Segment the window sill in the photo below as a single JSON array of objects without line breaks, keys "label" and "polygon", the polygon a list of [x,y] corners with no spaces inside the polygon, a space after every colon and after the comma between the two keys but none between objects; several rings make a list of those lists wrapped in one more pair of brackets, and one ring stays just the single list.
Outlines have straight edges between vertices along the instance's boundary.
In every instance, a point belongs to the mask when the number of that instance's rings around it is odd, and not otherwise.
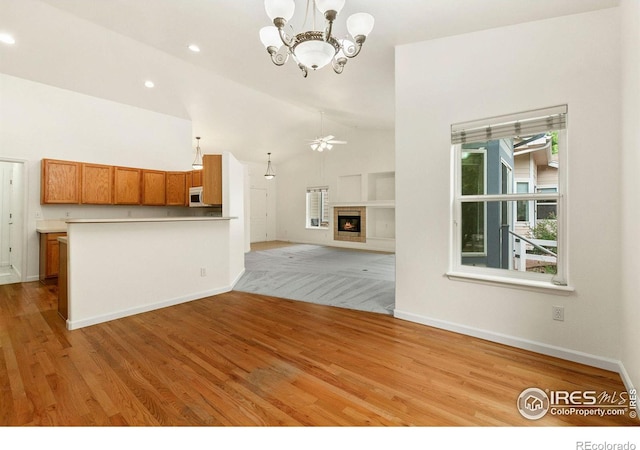
[{"label": "window sill", "polygon": [[328,231],[329,229],[329,227],[313,227],[307,226],[306,229],[311,230],[319,230]]},{"label": "window sill", "polygon": [[575,288],[571,286],[557,285],[550,282],[502,277],[489,275],[473,274],[461,272],[448,272],[445,274],[450,280],[459,281],[463,281],[476,282],[489,285],[509,287],[518,289],[533,290],[550,293],[568,295],[574,292]]}]

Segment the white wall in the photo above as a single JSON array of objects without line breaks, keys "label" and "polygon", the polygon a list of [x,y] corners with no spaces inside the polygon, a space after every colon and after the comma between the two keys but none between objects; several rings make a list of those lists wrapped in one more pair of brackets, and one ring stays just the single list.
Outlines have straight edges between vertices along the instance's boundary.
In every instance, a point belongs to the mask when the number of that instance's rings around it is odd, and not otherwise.
[{"label": "white wall", "polygon": [[300,156],[279,164],[277,175],[278,184],[277,203],[278,207],[277,226],[277,239],[286,241],[377,250],[394,250],[393,245],[389,246],[372,241],[362,244],[334,241],[332,227],[326,230],[306,229],[305,225],[306,209],[306,187],[329,186],[329,203],[336,201],[338,176],[395,171],[394,131],[378,130],[366,130],[343,128],[338,125],[325,121],[325,129],[339,139],[348,141],[347,145],[335,145],[332,150],[320,153],[312,151],[303,141],[300,145]]},{"label": "white wall", "polygon": [[238,239],[232,225],[237,219],[206,218],[205,220],[138,222],[69,222],[68,229],[68,329],[74,329],[210,296],[231,290],[235,281],[241,276],[245,264],[238,266],[237,261],[243,257],[242,239]]},{"label": "white wall", "polygon": [[97,218],[124,217],[132,210],[132,217],[166,216],[170,213],[178,215],[183,208],[143,207],[117,207],[40,205],[40,162],[43,157],[166,170],[189,170],[193,155],[191,121],[185,120],[5,75],[0,73],[0,95],[2,99],[0,118],[2,129],[0,136],[0,157],[25,160],[28,180],[26,221],[27,227],[27,280],[38,279],[38,239],[35,224],[37,218],[56,219],[69,215],[76,218]]},{"label": "white wall", "polygon": [[[620,158],[622,154],[620,134],[620,14],[619,7],[600,11],[494,29],[397,47],[396,55],[396,129],[397,261],[396,316],[444,327],[615,369],[623,355],[620,344],[621,294],[620,227],[616,225],[621,215]],[[568,217],[570,283],[576,292],[567,296],[447,279],[450,235],[450,124],[556,105],[568,103],[569,168]],[[552,305],[565,306],[565,322],[552,321]]]},{"label": "white wall", "polygon": [[621,4],[623,39],[622,65],[623,69],[622,88],[622,141],[621,164],[623,176],[622,238],[623,236],[622,255],[623,287],[622,285],[621,355],[624,366],[636,389],[640,389],[640,351],[638,347],[640,340],[640,324],[638,319],[640,315],[640,280],[638,276],[640,272],[640,210],[640,185],[637,178],[640,171],[640,134],[637,127],[640,122],[640,90],[638,82],[640,74],[640,4],[637,0],[623,0]]}]

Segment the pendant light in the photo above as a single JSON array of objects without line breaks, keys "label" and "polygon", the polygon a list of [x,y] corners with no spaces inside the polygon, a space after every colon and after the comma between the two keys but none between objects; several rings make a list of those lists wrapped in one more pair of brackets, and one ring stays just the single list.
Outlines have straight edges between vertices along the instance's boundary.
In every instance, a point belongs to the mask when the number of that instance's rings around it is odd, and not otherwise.
[{"label": "pendant light", "polygon": [[270,180],[274,178],[275,178],[275,173],[273,169],[271,164],[270,157],[271,153],[268,153],[268,162],[267,169],[265,175],[264,174],[265,179]]},{"label": "pendant light", "polygon": [[196,137],[197,141],[196,150],[196,155],[192,165],[193,170],[199,170],[203,169],[203,162],[202,157],[201,150],[199,145],[200,137]]}]

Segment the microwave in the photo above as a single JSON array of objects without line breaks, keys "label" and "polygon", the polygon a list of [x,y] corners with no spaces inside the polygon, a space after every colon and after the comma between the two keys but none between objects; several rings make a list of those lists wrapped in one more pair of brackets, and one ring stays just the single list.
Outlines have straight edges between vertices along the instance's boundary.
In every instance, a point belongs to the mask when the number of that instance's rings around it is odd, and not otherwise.
[{"label": "microwave", "polygon": [[212,205],[205,204],[203,198],[203,189],[202,185],[197,187],[191,187],[189,190],[189,207],[208,207]]}]

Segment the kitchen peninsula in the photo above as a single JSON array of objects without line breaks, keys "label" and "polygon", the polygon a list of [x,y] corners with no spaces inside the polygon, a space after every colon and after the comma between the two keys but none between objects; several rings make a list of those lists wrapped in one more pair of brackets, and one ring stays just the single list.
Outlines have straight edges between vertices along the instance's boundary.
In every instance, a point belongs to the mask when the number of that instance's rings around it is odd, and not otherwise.
[{"label": "kitchen peninsula", "polygon": [[75,329],[127,316],[230,291],[244,271],[244,247],[242,235],[238,236],[239,227],[234,226],[234,222],[242,222],[236,217],[206,217],[95,219],[67,219],[67,271],[68,313],[66,324],[68,329]]}]

